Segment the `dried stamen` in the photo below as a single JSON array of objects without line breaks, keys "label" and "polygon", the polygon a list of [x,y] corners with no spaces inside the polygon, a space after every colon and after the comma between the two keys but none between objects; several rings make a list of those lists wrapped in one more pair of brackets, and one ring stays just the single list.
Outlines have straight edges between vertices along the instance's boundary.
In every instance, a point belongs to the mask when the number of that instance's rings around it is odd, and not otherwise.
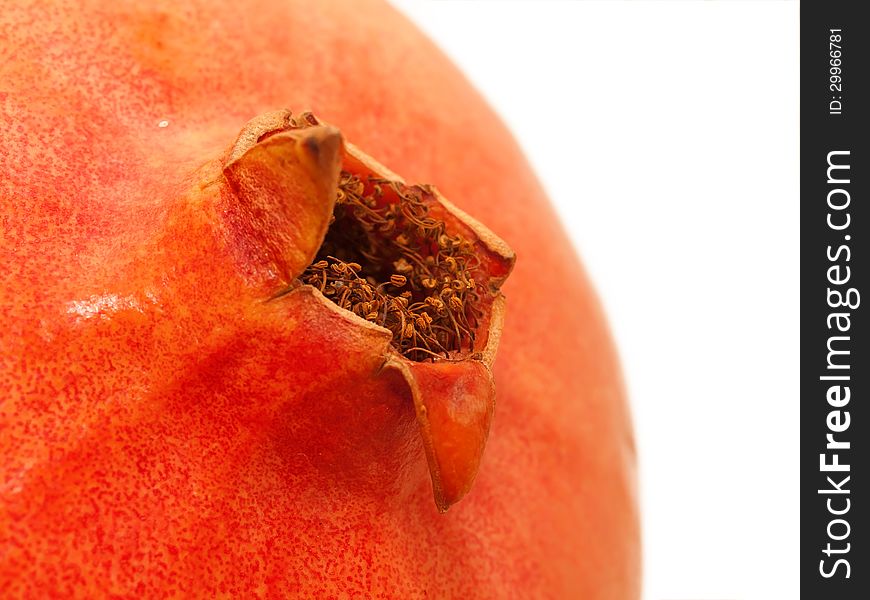
[{"label": "dried stamen", "polygon": [[339,306],[390,330],[394,347],[409,359],[418,361],[451,358],[451,353],[473,352],[478,320],[482,312],[478,305],[481,299],[480,291],[472,275],[481,264],[473,245],[461,235],[447,232],[445,223],[430,214],[429,206],[423,198],[426,188],[412,187],[381,178],[369,177],[364,181],[356,175],[343,170],[340,177],[333,221],[315,260],[301,276],[303,283],[314,286]]}]

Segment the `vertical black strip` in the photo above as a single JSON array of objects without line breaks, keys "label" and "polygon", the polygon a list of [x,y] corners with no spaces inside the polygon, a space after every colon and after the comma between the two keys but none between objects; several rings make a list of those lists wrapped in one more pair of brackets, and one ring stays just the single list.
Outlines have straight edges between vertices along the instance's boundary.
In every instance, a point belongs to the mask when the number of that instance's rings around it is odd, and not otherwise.
[{"label": "vertical black strip", "polygon": [[867,93],[870,64],[867,59],[870,23],[857,13],[863,2],[801,2],[800,48],[801,102],[801,400],[801,585],[803,597],[831,599],[870,599],[870,535],[867,530],[869,476],[867,461],[869,441],[870,363],[867,359],[869,305],[867,239],[870,235],[870,212],[868,208],[868,130],[865,112],[870,111]]}]

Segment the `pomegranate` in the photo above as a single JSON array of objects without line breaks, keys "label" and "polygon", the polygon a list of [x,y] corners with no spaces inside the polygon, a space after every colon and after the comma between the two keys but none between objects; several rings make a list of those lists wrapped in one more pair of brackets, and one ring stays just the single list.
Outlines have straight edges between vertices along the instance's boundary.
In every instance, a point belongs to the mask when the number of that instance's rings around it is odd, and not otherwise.
[{"label": "pomegranate", "polygon": [[420,33],[382,2],[83,2],[78,11],[15,0],[0,15],[0,282],[0,590],[20,597],[545,597],[636,598],[639,593],[639,555],[632,433],[617,362],[601,309],[535,178],[508,133],[464,79]]}]

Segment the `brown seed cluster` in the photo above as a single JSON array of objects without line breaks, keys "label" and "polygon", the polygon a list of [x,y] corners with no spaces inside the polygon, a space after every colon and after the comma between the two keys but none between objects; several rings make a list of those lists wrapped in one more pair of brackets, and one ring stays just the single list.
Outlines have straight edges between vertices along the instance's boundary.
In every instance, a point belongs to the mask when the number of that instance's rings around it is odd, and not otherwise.
[{"label": "brown seed cluster", "polygon": [[432,217],[424,197],[427,189],[372,177],[365,180],[348,172],[342,172],[333,220],[316,259],[302,275],[302,282],[315,287],[339,306],[392,331],[394,347],[406,357],[415,361],[456,358],[457,353],[472,352],[481,311],[481,288],[472,275],[481,265],[472,243],[460,235],[449,235],[443,221]]}]

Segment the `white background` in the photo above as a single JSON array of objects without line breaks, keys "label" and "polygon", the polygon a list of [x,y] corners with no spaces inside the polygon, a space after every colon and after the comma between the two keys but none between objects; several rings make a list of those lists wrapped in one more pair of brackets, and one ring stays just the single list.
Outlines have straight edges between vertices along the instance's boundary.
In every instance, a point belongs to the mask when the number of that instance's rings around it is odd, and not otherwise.
[{"label": "white background", "polygon": [[[512,129],[549,192],[602,296],[623,359],[635,420],[641,466],[645,599],[772,599],[798,598],[799,482],[798,442],[799,408],[798,3],[783,2],[590,2],[393,0],[395,4],[421,26],[457,62]],[[544,114],[567,134],[557,139],[528,114]]]}]

